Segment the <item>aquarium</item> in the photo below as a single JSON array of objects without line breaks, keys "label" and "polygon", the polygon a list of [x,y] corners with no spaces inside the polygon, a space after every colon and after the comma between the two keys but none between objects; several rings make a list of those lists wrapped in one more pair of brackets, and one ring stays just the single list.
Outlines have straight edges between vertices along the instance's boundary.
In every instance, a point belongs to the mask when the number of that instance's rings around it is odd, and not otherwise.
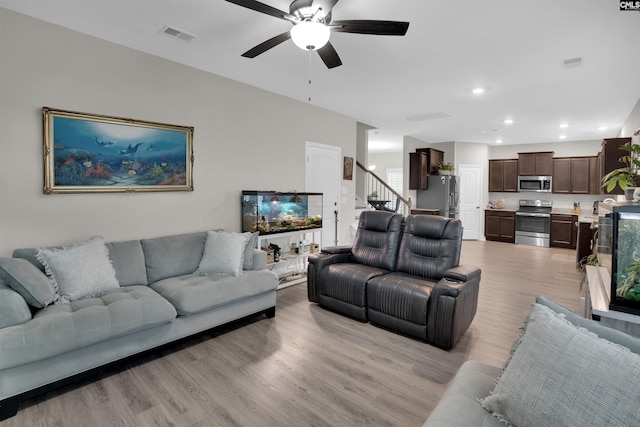
[{"label": "aquarium", "polygon": [[258,232],[262,235],[322,228],[322,211],[323,197],[322,193],[277,192],[273,191],[242,191],[242,232]]},{"label": "aquarium", "polygon": [[615,207],[610,215],[612,228],[611,233],[611,290],[610,309],[636,314],[640,314],[640,206],[623,206]]}]

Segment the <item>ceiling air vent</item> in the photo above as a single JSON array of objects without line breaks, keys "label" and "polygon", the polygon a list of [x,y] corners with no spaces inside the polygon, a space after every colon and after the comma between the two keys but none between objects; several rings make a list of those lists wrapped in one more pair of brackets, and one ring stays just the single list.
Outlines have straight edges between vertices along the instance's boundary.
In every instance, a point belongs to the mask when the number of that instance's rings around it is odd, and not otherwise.
[{"label": "ceiling air vent", "polygon": [[564,59],[563,64],[564,68],[573,68],[582,65],[582,58],[580,57],[576,57],[574,58]]},{"label": "ceiling air vent", "polygon": [[166,25],[160,29],[159,33],[175,38],[187,43],[193,40],[198,37],[194,34],[185,31],[168,25]]}]

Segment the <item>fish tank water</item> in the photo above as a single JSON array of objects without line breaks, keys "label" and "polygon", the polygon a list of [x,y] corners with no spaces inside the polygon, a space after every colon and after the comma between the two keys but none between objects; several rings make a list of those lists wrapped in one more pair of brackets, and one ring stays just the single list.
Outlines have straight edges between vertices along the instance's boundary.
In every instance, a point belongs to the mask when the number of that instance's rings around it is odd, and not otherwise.
[{"label": "fish tank water", "polygon": [[257,231],[262,235],[273,234],[322,228],[323,193],[312,193],[264,191],[242,191],[242,232],[253,232]]},{"label": "fish tank water", "polygon": [[640,315],[640,206],[622,206],[614,208],[610,215],[612,228],[611,233],[611,290],[610,309]]}]

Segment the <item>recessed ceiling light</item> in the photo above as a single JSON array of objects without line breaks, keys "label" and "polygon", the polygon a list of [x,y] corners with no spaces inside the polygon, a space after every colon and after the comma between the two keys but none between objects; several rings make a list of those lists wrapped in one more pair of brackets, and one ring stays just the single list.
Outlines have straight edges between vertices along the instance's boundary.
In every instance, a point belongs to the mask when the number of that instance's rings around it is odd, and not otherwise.
[{"label": "recessed ceiling light", "polygon": [[560,139],[566,139],[567,137],[566,135],[562,134],[557,137]]},{"label": "recessed ceiling light", "polygon": [[569,124],[568,126],[568,123],[562,123],[558,126],[563,129],[568,128]]},{"label": "recessed ceiling light", "polygon": [[498,144],[500,144],[504,141],[503,140],[499,138],[494,141]]},{"label": "recessed ceiling light", "polygon": [[472,88],[472,93],[476,95],[479,95],[484,93],[485,91],[485,89],[481,87],[477,87],[473,89]]},{"label": "recessed ceiling light", "polygon": [[603,131],[608,129],[607,126],[600,126],[596,129],[599,131]]},{"label": "recessed ceiling light", "polygon": [[514,120],[512,118],[508,118],[504,120],[504,124],[511,125],[509,124],[513,124]]}]

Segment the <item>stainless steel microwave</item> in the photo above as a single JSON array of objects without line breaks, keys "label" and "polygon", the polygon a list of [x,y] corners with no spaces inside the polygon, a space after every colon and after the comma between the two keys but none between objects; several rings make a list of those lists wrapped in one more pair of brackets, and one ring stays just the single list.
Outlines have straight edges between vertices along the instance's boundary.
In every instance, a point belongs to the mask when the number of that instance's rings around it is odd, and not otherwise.
[{"label": "stainless steel microwave", "polygon": [[552,176],[518,176],[518,191],[523,192],[552,192]]}]

